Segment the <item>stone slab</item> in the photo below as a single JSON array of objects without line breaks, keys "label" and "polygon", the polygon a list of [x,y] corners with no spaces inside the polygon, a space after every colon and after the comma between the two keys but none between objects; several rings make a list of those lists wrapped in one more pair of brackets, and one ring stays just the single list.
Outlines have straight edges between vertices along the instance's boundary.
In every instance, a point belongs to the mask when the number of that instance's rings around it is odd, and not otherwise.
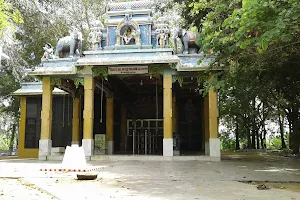
[{"label": "stone slab", "polygon": [[39,158],[41,157],[42,160],[42,157],[46,156],[50,156],[51,155],[52,141],[53,140],[39,140]]},{"label": "stone slab", "polygon": [[112,155],[114,152],[114,142],[112,141],[108,141],[107,144],[107,153],[108,155]]},{"label": "stone slab", "polygon": [[65,152],[65,148],[63,147],[52,147],[51,149],[51,153],[64,153]]},{"label": "stone slab", "polygon": [[221,157],[220,142],[220,139],[218,138],[210,138],[209,141],[209,153],[210,157],[212,157],[216,159],[219,159],[220,161]]},{"label": "stone slab", "polygon": [[82,148],[83,146],[85,156],[92,156],[94,151],[94,140],[92,139],[83,139],[82,142]]},{"label": "stone slab", "polygon": [[173,156],[173,138],[164,138],[163,141],[163,156]]}]

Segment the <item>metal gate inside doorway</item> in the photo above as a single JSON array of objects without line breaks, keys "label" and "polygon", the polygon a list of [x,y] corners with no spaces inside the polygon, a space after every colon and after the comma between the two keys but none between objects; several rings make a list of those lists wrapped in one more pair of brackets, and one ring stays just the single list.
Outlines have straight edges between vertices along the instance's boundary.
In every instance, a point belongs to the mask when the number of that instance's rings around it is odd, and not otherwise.
[{"label": "metal gate inside doorway", "polygon": [[142,119],[134,120],[131,119],[127,120],[127,132],[125,144],[125,152],[126,154],[130,154],[137,155],[135,154],[154,155],[162,155],[163,145],[163,120],[161,119]]}]

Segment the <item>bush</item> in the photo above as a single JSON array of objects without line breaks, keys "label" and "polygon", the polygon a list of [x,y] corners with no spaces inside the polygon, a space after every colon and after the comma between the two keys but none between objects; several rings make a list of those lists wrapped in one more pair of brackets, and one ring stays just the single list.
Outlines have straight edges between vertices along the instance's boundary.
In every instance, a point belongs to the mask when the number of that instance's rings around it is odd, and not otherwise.
[{"label": "bush", "polygon": [[221,146],[221,150],[224,151],[235,151],[235,139],[231,138],[229,135],[229,134],[224,133],[222,134],[221,134],[220,138]]},{"label": "bush", "polygon": [[269,142],[267,144],[267,149],[272,150],[276,150],[281,149],[281,138],[277,136],[278,137],[271,138]]}]

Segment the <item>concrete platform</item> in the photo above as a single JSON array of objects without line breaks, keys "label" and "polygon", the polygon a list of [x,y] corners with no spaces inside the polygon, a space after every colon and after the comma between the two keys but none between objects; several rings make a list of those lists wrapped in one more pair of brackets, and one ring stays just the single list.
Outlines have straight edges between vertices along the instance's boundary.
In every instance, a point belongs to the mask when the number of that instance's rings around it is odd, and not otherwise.
[{"label": "concrete platform", "polygon": [[[48,172],[40,171],[41,168],[55,168],[62,163],[59,161],[42,161],[30,159],[0,160],[0,195],[0,199],[20,200],[27,199],[43,199],[78,200],[85,199],[89,200],[100,199],[121,199],[152,200],[156,199],[163,200],[199,199],[208,200],[264,200],[268,199],[277,200],[293,200],[300,199],[300,195],[299,191],[290,191],[283,189],[258,190],[255,185],[241,183],[240,181],[299,182],[300,178],[300,160],[277,156],[270,156],[256,160],[251,157],[251,160],[241,160],[241,156],[233,160],[227,159],[222,162],[174,161],[174,162],[148,161],[115,161],[105,160],[88,162],[90,165],[103,167],[98,171],[98,179],[89,181],[78,181],[76,178],[76,172],[65,173],[61,172]],[[126,156],[134,158],[146,156]],[[202,158],[206,156],[194,156]],[[180,156],[182,159],[186,156]],[[118,158],[118,155],[113,156]]]},{"label": "concrete platform", "polygon": [[[85,158],[89,161],[104,161],[102,160],[111,161],[220,161],[220,159],[208,156],[165,156],[147,155],[94,155],[90,157]],[[52,155],[47,157],[47,160],[52,161],[62,161],[63,159],[63,155],[56,156]]]},{"label": "concrete platform", "polygon": [[165,156],[147,155],[95,155],[91,157],[91,161],[98,161],[102,160],[113,161],[215,161],[214,159],[208,156]]}]

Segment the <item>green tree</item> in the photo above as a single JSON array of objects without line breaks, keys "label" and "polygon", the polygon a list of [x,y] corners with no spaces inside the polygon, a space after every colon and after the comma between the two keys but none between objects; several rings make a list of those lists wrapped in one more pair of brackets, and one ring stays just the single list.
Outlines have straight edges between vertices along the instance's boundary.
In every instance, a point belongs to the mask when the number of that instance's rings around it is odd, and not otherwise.
[{"label": "green tree", "polygon": [[22,42],[23,48],[22,54],[28,65],[28,67],[34,67],[40,64],[40,59],[44,52],[43,47],[47,42],[55,46],[58,39],[68,35],[76,29],[83,33],[85,39],[89,33],[90,23],[95,20],[100,20],[100,17],[104,14],[108,0],[68,0],[70,1],[58,0],[53,1],[51,0],[42,1],[22,0],[12,0],[12,3],[19,11],[24,20],[23,24],[19,26],[19,29],[16,34],[16,39]]},{"label": "green tree", "polygon": [[222,135],[220,137],[221,145],[221,150],[224,151],[234,151],[235,149],[235,141],[230,135],[228,132],[224,132],[220,134]]},{"label": "green tree", "polygon": [[[216,73],[222,75],[217,83],[212,79],[207,79],[204,85],[209,86],[224,87],[228,89],[239,87],[232,96],[234,96],[236,101],[232,106],[239,109],[236,113],[242,113],[247,120],[247,126],[251,128],[252,136],[252,147],[254,135],[258,139],[259,129],[266,133],[263,123],[268,118],[266,114],[274,113],[274,109],[283,109],[291,125],[292,130],[291,135],[292,146],[294,153],[298,153],[300,141],[299,84],[299,44],[300,2],[297,0],[276,0],[272,1],[266,0],[202,0],[200,1],[193,1],[190,5],[193,11],[193,15],[201,18],[199,25],[202,45],[205,51],[211,50],[218,56],[212,66],[223,66],[228,69],[222,73]],[[239,84],[234,84],[239,80]],[[238,99],[243,100],[238,103]],[[248,139],[250,140],[248,132]]]},{"label": "green tree", "polygon": [[23,21],[19,12],[19,11],[12,6],[9,1],[1,0],[0,1],[0,36],[2,36],[3,32],[7,27],[11,26],[11,24],[16,23],[22,23]]},{"label": "green tree", "polygon": [[26,76],[26,68],[33,68],[40,64],[42,56],[44,52],[42,47],[47,43],[51,43],[54,47],[59,38],[66,36],[74,29],[81,30],[84,35],[88,33],[91,21],[99,18],[105,12],[107,0],[100,1],[98,0],[72,0],[68,1],[58,0],[32,1],[34,0],[0,0],[0,37],[5,29],[11,30],[15,30],[15,35],[12,36],[7,34],[2,38],[9,40],[3,40],[4,46],[4,51],[12,58],[1,65],[0,72],[0,110],[1,116],[7,116],[10,120],[1,121],[5,124],[5,130],[2,135],[7,146],[12,151],[17,137],[19,116],[19,99],[11,97],[11,93],[20,88],[21,81],[35,80]]},{"label": "green tree", "polygon": [[9,56],[14,58],[8,61],[1,66],[0,73],[0,101],[1,99],[0,108],[0,114],[4,116],[7,120],[2,121],[7,129],[5,133],[6,143],[8,147],[10,152],[12,151],[15,145],[16,137],[18,131],[19,115],[19,103],[18,99],[11,96],[12,92],[20,88],[20,82],[24,73],[20,65],[15,65],[17,61],[20,56],[16,55],[14,56],[14,52],[10,49],[5,48]]}]

